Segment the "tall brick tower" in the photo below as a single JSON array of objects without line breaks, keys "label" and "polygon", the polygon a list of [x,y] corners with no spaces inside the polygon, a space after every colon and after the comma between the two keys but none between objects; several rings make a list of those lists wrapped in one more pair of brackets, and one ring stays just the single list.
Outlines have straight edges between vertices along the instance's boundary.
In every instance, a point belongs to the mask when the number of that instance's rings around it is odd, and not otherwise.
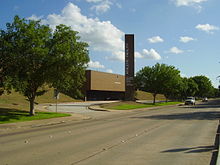
[{"label": "tall brick tower", "polygon": [[125,100],[129,101],[133,101],[134,99],[135,90],[134,85],[134,34],[125,34]]}]

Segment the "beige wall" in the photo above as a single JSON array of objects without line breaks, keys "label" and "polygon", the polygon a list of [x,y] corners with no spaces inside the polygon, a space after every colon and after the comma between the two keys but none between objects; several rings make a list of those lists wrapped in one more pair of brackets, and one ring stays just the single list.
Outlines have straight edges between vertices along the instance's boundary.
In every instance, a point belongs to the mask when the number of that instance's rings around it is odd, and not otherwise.
[{"label": "beige wall", "polygon": [[125,76],[121,75],[108,73],[95,71],[88,70],[86,76],[87,74],[87,90],[93,90],[110,91],[120,91],[124,92],[125,90]]}]

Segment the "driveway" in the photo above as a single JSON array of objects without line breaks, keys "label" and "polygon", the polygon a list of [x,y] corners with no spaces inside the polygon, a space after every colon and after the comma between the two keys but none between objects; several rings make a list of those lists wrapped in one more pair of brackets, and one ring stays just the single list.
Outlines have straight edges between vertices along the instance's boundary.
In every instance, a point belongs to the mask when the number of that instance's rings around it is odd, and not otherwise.
[{"label": "driveway", "polygon": [[118,102],[116,101],[90,101],[86,102],[82,102],[66,103],[57,104],[57,107],[56,104],[49,104],[51,105],[47,106],[47,110],[53,112],[60,112],[69,113],[85,115],[89,117],[93,117],[102,115],[106,114],[106,112],[102,112],[98,111],[90,110],[88,107],[92,105],[105,104],[114,102]]}]

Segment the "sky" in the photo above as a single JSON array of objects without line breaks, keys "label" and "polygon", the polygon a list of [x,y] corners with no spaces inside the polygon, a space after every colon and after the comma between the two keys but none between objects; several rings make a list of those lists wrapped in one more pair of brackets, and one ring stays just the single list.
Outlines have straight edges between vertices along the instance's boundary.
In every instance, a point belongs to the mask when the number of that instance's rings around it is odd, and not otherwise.
[{"label": "sky", "polygon": [[0,29],[5,29],[6,22],[12,22],[15,15],[19,15],[22,18],[36,20],[40,19],[42,24],[47,24],[53,29],[60,24],[64,24],[71,27],[73,30],[78,31],[82,41],[89,43],[89,57],[90,55],[89,69],[105,72],[120,74],[124,75],[124,34],[134,34],[135,38],[135,72],[146,66],[152,66],[158,63],[162,63],[174,66],[181,71],[181,77],[189,77],[201,75],[207,76],[217,88],[219,84],[219,79],[217,78],[220,74],[220,0],[9,0],[1,0],[0,11]]}]

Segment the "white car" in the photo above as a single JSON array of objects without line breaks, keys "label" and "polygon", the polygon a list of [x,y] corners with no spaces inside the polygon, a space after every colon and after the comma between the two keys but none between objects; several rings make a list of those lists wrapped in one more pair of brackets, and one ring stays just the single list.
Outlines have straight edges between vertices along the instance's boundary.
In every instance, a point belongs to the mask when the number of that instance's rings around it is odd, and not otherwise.
[{"label": "white car", "polygon": [[195,105],[195,97],[187,97],[187,99],[185,101],[185,105]]},{"label": "white car", "polygon": [[202,102],[208,102],[208,98],[206,97],[205,96],[202,100]]}]

